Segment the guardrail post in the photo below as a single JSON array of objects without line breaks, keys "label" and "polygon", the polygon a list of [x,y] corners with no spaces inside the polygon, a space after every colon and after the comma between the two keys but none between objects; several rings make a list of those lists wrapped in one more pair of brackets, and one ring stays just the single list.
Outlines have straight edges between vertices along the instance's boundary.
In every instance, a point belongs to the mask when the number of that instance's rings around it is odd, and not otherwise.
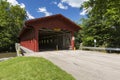
[{"label": "guardrail post", "polygon": [[81,42],[79,48],[81,50],[82,50],[82,46],[83,47]]},{"label": "guardrail post", "polygon": [[20,48],[20,44],[19,43],[15,43],[15,47],[17,54],[17,56],[20,56],[20,50],[21,52]]}]

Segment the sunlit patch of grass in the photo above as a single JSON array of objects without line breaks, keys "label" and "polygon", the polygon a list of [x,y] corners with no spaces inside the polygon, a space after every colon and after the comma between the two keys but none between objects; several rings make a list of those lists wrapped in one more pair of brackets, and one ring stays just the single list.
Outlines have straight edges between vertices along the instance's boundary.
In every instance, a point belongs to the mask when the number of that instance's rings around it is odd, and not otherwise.
[{"label": "sunlit patch of grass", "polygon": [[6,61],[0,62],[0,80],[75,80],[71,75],[62,70],[58,67],[49,61],[43,58],[31,57],[17,57]]}]

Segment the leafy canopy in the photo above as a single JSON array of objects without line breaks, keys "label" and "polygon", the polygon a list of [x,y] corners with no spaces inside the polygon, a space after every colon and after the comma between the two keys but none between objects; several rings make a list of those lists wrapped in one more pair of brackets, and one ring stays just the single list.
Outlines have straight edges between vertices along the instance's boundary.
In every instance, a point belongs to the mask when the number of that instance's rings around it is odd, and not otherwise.
[{"label": "leafy canopy", "polygon": [[98,40],[97,41],[97,46],[108,47],[120,47],[120,0],[90,0],[86,2],[85,1],[82,7],[83,8],[87,9],[88,11],[88,18],[83,20],[83,25],[82,23],[83,29],[84,30],[82,34],[83,36],[82,40],[84,45],[87,46],[93,46],[94,44],[94,39]]},{"label": "leafy canopy", "polygon": [[13,50],[14,48],[14,43],[18,41],[17,37],[20,30],[22,26],[24,21],[26,18],[26,12],[24,8],[22,8],[18,5],[14,6],[9,3],[8,2],[4,0],[0,0],[0,52],[6,50],[4,51]]}]

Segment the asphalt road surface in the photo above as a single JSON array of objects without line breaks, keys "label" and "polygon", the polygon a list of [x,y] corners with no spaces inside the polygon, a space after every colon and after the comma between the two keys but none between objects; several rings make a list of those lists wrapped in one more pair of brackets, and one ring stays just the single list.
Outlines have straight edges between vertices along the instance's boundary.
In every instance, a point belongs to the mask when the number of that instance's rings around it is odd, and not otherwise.
[{"label": "asphalt road surface", "polygon": [[120,80],[120,55],[118,54],[108,54],[100,52],[90,51],[83,51],[79,50],[73,51],[69,51],[65,50],[67,51],[50,51],[42,52],[31,54],[28,55],[28,54],[25,56],[35,56],[39,57],[41,56],[49,60],[59,67],[64,70],[70,74],[72,74],[76,79],[77,80]]}]

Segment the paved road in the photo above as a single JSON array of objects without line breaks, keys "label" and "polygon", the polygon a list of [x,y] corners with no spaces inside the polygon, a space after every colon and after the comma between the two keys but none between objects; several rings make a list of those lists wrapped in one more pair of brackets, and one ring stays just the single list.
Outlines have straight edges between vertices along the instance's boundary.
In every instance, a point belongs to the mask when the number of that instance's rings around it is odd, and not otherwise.
[{"label": "paved road", "polygon": [[34,55],[32,54],[28,56],[41,56],[49,60],[67,72],[73,75],[76,79],[77,80],[120,80],[120,55],[114,54],[108,54],[97,52],[87,51],[83,51],[80,50],[76,51],[55,51],[49,52],[51,51],[43,52],[35,53]]}]

